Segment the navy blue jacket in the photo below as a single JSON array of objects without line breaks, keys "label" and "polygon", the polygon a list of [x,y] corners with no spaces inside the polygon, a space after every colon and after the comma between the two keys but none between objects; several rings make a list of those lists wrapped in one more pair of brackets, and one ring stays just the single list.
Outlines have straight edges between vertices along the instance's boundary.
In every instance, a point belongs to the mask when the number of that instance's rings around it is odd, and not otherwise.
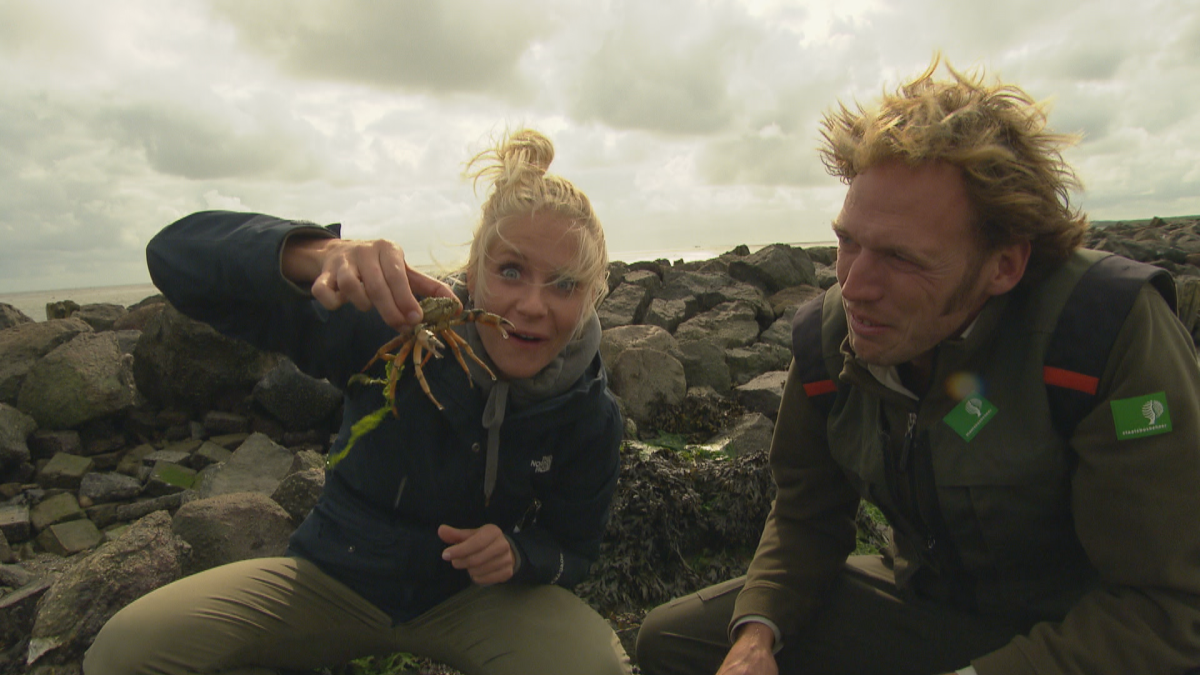
[{"label": "navy blue jacket", "polygon": [[[616,483],[623,426],[617,406],[607,389],[604,369],[597,354],[585,373],[566,393],[508,411],[500,433],[499,467],[495,491],[485,507],[483,486],[487,431],[481,422],[485,398],[452,357],[428,362],[424,370],[433,393],[446,407],[440,412],[422,392],[408,368],[395,392],[399,417],[389,415],[380,427],[360,438],[346,458],[326,474],[326,486],[316,506],[292,537],[289,552],[310,560],[399,621],[412,619],[470,584],[469,576],[440,558],[445,545],[435,534],[440,523],[463,529],[495,523],[514,541],[521,562],[513,582],[558,584],[569,588],[581,580],[597,557]],[[248,213],[200,212],[165,227],[147,246],[147,259],[153,281],[179,311],[259,348],[284,353],[306,373],[343,387],[395,333],[374,311],[360,312],[348,305],[330,313],[281,275],[279,259],[283,243],[290,234],[336,237],[340,229]],[[384,405],[381,386],[354,386],[346,390],[342,427],[330,453],[343,447],[353,422]]]}]

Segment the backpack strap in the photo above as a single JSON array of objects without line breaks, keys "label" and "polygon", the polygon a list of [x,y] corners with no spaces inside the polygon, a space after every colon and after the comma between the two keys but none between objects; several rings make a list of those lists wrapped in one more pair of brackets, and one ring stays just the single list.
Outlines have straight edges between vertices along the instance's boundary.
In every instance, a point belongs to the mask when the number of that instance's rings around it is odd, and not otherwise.
[{"label": "backpack strap", "polygon": [[802,304],[796,311],[792,320],[792,349],[794,365],[800,377],[807,397],[821,414],[829,416],[837,391],[836,383],[829,372],[824,356],[822,337],[823,307],[826,293],[822,293]]},{"label": "backpack strap", "polygon": [[1175,286],[1170,274],[1163,269],[1111,254],[1090,266],[1073,289],[1059,317],[1044,358],[1043,377],[1046,386],[1051,415],[1057,430],[1063,439],[1069,439],[1080,421],[1094,408],[1098,385],[1117,337],[1142,287],[1149,282],[1161,293],[1174,311],[1176,303]]}]

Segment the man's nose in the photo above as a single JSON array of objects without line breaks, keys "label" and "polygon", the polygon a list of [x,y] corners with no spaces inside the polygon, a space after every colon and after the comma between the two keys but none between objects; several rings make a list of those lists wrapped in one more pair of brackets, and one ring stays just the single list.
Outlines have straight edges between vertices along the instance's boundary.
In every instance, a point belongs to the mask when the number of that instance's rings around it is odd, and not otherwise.
[{"label": "man's nose", "polygon": [[882,271],[882,262],[876,254],[868,251],[861,251],[852,258],[846,260],[843,267],[839,264],[839,272],[844,271],[844,276],[839,273],[842,294],[847,300],[863,302],[877,300],[880,296],[885,286]]}]

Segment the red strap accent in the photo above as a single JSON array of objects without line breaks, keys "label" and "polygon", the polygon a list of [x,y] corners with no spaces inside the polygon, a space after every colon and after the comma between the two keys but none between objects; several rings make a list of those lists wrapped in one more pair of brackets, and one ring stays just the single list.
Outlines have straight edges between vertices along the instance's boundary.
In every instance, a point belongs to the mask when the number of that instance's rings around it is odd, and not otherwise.
[{"label": "red strap accent", "polygon": [[818,381],[804,384],[803,386],[807,396],[811,398],[820,395],[836,391],[836,385],[832,379]]},{"label": "red strap accent", "polygon": [[1044,383],[1051,385],[1076,390],[1093,395],[1097,392],[1099,379],[1085,374],[1044,365],[1043,371]]}]

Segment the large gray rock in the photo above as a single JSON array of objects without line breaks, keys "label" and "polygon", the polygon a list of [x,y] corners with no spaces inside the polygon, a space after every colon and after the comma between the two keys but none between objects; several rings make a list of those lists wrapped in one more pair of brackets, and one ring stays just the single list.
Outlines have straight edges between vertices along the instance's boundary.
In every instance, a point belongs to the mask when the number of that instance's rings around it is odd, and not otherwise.
[{"label": "large gray rock", "polygon": [[268,495],[274,493],[284,478],[291,473],[296,462],[296,457],[290,450],[275,443],[264,434],[256,433],[250,436],[233,454],[227,461],[203,469],[201,485],[196,489],[197,496],[202,499],[225,494],[244,492],[256,492]]},{"label": "large gray rock", "polygon": [[661,327],[670,332],[674,332],[680,324],[697,314],[699,310],[699,303],[693,296],[681,299],[673,299],[655,298],[649,304],[644,313],[643,320],[647,324]]},{"label": "large gray rock", "polygon": [[284,359],[254,386],[253,399],[288,430],[307,429],[317,427],[333,413],[342,402],[342,391],[325,380],[318,380],[300,371],[291,360]]},{"label": "large gray rock", "polygon": [[12,327],[20,324],[33,322],[33,319],[29,317],[12,305],[5,303],[0,303],[0,330]]},{"label": "large gray rock", "polygon": [[222,336],[206,324],[188,318],[167,304],[163,310],[149,319],[134,350],[134,373],[138,391],[159,408],[178,408],[197,413],[219,408],[218,402],[231,395],[239,395],[249,390],[275,366],[280,357],[256,349],[247,343]]},{"label": "large gray rock", "polygon": [[603,331],[599,349],[604,363],[611,369],[622,352],[631,348],[638,347],[658,350],[679,358],[681,354],[678,343],[670,333],[661,327],[648,325],[634,325],[617,327]]},{"label": "large gray rock", "polygon": [[136,399],[131,364],[122,355],[115,333],[84,333],[53,350],[36,363],[25,378],[20,390],[17,407],[35,419],[40,427],[52,429],[66,429],[108,416],[132,406]]},{"label": "large gray rock", "polygon": [[128,311],[124,306],[111,303],[95,303],[82,305],[72,316],[82,320],[91,325],[96,332],[113,330],[114,324],[120,319],[127,315]]},{"label": "large gray rock", "polygon": [[774,244],[765,247],[745,257],[730,261],[728,274],[735,279],[753,284],[769,293],[773,293],[785,288],[803,284],[816,286],[815,267],[813,262],[802,249],[795,249],[785,244]]},{"label": "large gray rock", "polygon": [[755,307],[751,304],[744,301],[733,301],[722,304],[707,312],[698,315],[680,325],[673,336],[680,342],[695,340],[706,340],[728,348],[748,346],[757,340],[760,330]]},{"label": "large gray rock", "polygon": [[659,407],[666,405],[679,405],[685,399],[687,384],[684,370],[678,359],[662,351],[640,347],[633,347],[623,351],[610,368],[611,375],[610,386],[625,404],[625,413],[639,425],[650,421]]},{"label": "large gray rock", "polygon": [[787,370],[792,356],[790,348],[765,342],[758,342],[747,347],[730,349],[726,354],[726,360],[731,378],[734,386],[743,384],[766,372]]},{"label": "large gray rock", "polygon": [[1188,277],[1180,277],[1176,279],[1178,306],[1178,314],[1185,327],[1192,335],[1195,342],[1200,346],[1200,277],[1192,276]]},{"label": "large gray rock", "polygon": [[690,297],[696,299],[698,312],[706,312],[724,303],[742,301],[754,308],[756,316],[760,321],[768,322],[774,319],[774,313],[763,292],[752,284],[735,280],[725,274],[682,271],[672,271],[667,276],[663,286],[654,296],[666,300],[685,300]]},{"label": "large gray rock", "polygon": [[791,322],[792,316],[789,314],[778,319],[759,335],[759,341],[763,343],[777,345],[790,350],[792,338],[792,327]]},{"label": "large gray rock", "polygon": [[726,350],[714,343],[706,340],[694,340],[679,344],[682,355],[680,361],[683,366],[688,387],[711,387],[715,392],[724,393],[729,391],[733,384],[729,367],[726,361]]},{"label": "large gray rock", "polygon": [[119,538],[102,546],[59,577],[47,591],[39,603],[28,651],[27,664],[62,664],[78,660],[104,624],[119,610],[142,595],[179,578],[190,547],[170,531],[170,516],[159,510],[134,524]]},{"label": "large gray rock", "polygon": [[138,497],[142,491],[142,482],[136,478],[115,472],[90,472],[82,477],[79,492],[81,502],[86,499],[89,505],[128,500]]},{"label": "large gray rock", "polygon": [[738,401],[748,410],[761,413],[775,422],[788,374],[786,371],[776,371],[763,374],[746,383],[735,388],[735,395]]},{"label": "large gray rock", "polygon": [[31,453],[26,441],[37,428],[37,424],[34,419],[15,408],[4,403],[0,403],[0,469],[9,464],[31,461]]},{"label": "large gray rock", "polygon": [[[607,296],[597,311],[602,329],[639,323],[650,300],[650,292],[643,286],[627,283],[623,283]],[[647,272],[638,272],[642,274],[654,275]]]},{"label": "large gray rock", "polygon": [[796,309],[814,297],[822,294],[822,288],[815,286],[808,286],[795,286],[783,289],[769,296],[768,300],[777,318],[791,320],[795,313]]},{"label": "large gray rock", "polygon": [[756,453],[764,453],[769,451],[773,437],[774,425],[770,418],[760,413],[749,413],[740,417],[733,426],[724,430],[705,444],[710,447],[733,456],[744,456]]},{"label": "large gray rock", "polygon": [[173,532],[192,546],[192,559],[184,567],[184,574],[190,574],[228,563],[253,558],[277,556],[284,554],[289,538],[295,527],[288,512],[268,496],[257,492],[241,492],[192,501],[181,506],[175,515],[172,524]]},{"label": "large gray rock", "polygon": [[323,467],[313,467],[287,475],[270,498],[284,508],[288,513],[294,524],[298,525],[307,515],[315,505],[325,484],[325,471]]},{"label": "large gray rock", "polygon": [[87,323],[77,319],[65,319],[41,322],[25,323],[0,331],[0,402],[16,405],[22,382],[38,360],[59,346],[71,340],[81,333],[94,331]]}]

